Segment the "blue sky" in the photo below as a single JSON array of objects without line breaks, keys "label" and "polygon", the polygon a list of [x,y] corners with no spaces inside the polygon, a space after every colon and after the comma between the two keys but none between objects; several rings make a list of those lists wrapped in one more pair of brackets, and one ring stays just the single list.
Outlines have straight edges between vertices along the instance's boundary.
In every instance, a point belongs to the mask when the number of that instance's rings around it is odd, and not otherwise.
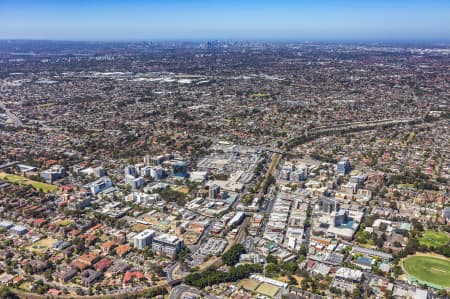
[{"label": "blue sky", "polygon": [[308,0],[183,0],[144,1],[140,0],[119,1],[113,0],[0,0],[0,39],[48,39],[71,40],[140,40],[239,39],[320,40],[450,40],[450,0]]}]

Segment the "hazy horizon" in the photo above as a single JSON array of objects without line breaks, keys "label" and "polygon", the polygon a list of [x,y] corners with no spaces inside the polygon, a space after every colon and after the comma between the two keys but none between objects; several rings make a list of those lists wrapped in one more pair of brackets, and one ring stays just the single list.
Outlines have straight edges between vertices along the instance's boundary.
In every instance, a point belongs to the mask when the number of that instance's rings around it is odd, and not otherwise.
[{"label": "hazy horizon", "polygon": [[389,1],[385,0],[373,1],[361,1],[351,0],[339,1],[319,0],[314,2],[285,0],[275,1],[260,0],[236,1],[208,1],[204,0],[184,1],[179,0],[151,1],[134,0],[125,2],[116,0],[106,1],[97,0],[63,1],[50,0],[36,1],[18,1],[2,0],[0,4],[0,39],[82,41],[172,41],[177,40],[194,41],[215,39],[220,40],[281,41],[432,41],[450,41],[450,1],[434,0],[426,1]]}]

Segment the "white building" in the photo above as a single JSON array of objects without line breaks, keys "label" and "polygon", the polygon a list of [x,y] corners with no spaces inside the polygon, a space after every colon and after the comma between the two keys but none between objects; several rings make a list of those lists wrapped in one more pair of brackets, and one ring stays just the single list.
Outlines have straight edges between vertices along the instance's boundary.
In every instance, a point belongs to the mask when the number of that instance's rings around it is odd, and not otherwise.
[{"label": "white building", "polygon": [[138,189],[144,185],[144,178],[142,177],[135,178],[134,176],[130,175],[126,175],[125,180],[126,184],[130,185],[132,188],[133,189]]},{"label": "white building", "polygon": [[165,173],[164,168],[163,168],[159,166],[151,168],[150,175],[152,178],[157,179],[162,179],[164,177]]},{"label": "white building", "polygon": [[336,271],[335,276],[336,279],[341,279],[357,283],[361,282],[363,278],[363,272],[359,270],[350,269],[350,268],[341,267]]},{"label": "white building", "polygon": [[184,248],[184,240],[177,237],[177,236],[167,234],[163,234],[153,238],[152,245],[152,250],[159,253],[167,255],[172,257],[174,256]]},{"label": "white building", "polygon": [[150,166],[145,166],[140,169],[140,175],[144,177],[149,177],[151,174],[152,167]]},{"label": "white building", "polygon": [[106,177],[101,177],[101,178],[89,184],[88,186],[91,191],[92,194],[95,195],[106,190],[107,189],[113,187],[113,183],[111,179],[109,177],[105,176]]},{"label": "white building", "polygon": [[245,216],[244,212],[238,211],[233,218],[228,222],[228,226],[230,227],[234,227],[240,224],[244,218]]},{"label": "white building", "polygon": [[206,181],[207,176],[207,172],[205,171],[193,171],[195,172],[191,172],[190,176],[190,180],[194,182],[203,183],[205,181]]},{"label": "white building", "polygon": [[151,246],[153,237],[155,236],[155,232],[154,230],[146,229],[133,237],[133,239],[134,247],[138,249],[142,249],[147,246]]},{"label": "white building", "polygon": [[136,176],[137,172],[136,173],[136,169],[134,165],[127,165],[126,167],[125,165],[124,172],[125,176],[131,175],[132,176]]},{"label": "white building", "polygon": [[98,167],[92,168],[94,167],[89,167],[80,171],[83,174],[89,176],[93,175],[94,176],[98,178],[102,177],[106,175],[106,172],[104,168],[100,166]]},{"label": "white building", "polygon": [[128,201],[131,201],[137,203],[137,204],[152,205],[156,203],[160,200],[160,195],[158,194],[149,194],[141,192],[133,192],[124,198]]}]

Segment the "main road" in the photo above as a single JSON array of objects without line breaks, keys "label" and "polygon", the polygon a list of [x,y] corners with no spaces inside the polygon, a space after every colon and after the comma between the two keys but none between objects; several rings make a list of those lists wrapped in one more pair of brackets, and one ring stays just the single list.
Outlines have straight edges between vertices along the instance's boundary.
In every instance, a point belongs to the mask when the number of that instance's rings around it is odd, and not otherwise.
[{"label": "main road", "polygon": [[203,297],[201,298],[214,299],[219,299],[218,297],[208,294],[204,293],[197,289],[184,284],[182,284],[173,288],[170,294],[169,299],[178,299],[183,298],[182,295],[187,292],[189,292]]},{"label": "main road", "polygon": [[0,108],[5,111],[9,119],[13,122],[16,127],[22,127],[23,125],[22,121],[13,113],[6,107],[4,103],[0,101]]}]

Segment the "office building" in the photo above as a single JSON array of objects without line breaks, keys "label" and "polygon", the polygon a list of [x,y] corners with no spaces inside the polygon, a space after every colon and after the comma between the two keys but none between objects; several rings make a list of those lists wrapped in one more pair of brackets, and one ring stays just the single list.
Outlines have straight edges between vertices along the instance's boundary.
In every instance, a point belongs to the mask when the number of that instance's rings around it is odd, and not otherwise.
[{"label": "office building", "polygon": [[348,174],[351,170],[351,166],[349,160],[345,158],[342,159],[342,160],[338,162],[337,167],[337,172],[340,174]]},{"label": "office building", "polygon": [[130,185],[133,190],[141,188],[144,184],[144,179],[143,177],[139,177],[137,178],[131,175],[126,175],[125,180],[126,184]]},{"label": "office building", "polygon": [[184,248],[184,241],[175,236],[167,234],[163,234],[153,238],[152,245],[152,250],[153,250],[158,253],[173,257],[178,253]]},{"label": "office building", "polygon": [[111,179],[109,177],[105,176],[106,177],[101,177],[101,178],[89,184],[88,186],[91,191],[92,194],[95,195],[99,193],[103,192],[109,188],[111,188],[113,187],[113,183]]},{"label": "office building", "polygon": [[20,225],[16,225],[11,228],[10,227],[10,232],[17,235],[23,235],[27,233],[28,232],[27,228],[23,227],[25,226]]},{"label": "office building", "polygon": [[172,167],[173,173],[174,176],[181,177],[188,177],[189,175],[187,170],[187,166],[185,162],[183,161],[179,161],[175,163],[174,163]]},{"label": "office building", "polygon": [[154,204],[160,200],[160,198],[159,194],[149,194],[141,192],[132,192],[132,193],[127,196],[126,195],[126,200],[134,202],[138,204],[143,204],[150,205]]},{"label": "office building", "polygon": [[240,211],[241,212],[237,212],[233,218],[228,222],[228,226],[230,227],[234,227],[237,226],[241,223],[245,216],[245,213]]},{"label": "office building", "polygon": [[144,177],[149,177],[151,174],[152,167],[150,166],[145,166],[140,169],[140,175]]},{"label": "office building", "polygon": [[356,283],[360,283],[362,281],[363,277],[363,271],[351,269],[349,268],[342,267],[338,269],[335,274],[335,279],[340,279],[345,280]]},{"label": "office building", "polygon": [[209,191],[209,198],[214,199],[216,199],[218,196],[220,192],[220,186],[213,184],[215,185],[210,186]]},{"label": "office building", "polygon": [[138,249],[142,249],[147,246],[151,246],[153,237],[155,236],[155,232],[154,230],[146,229],[133,237],[133,239],[134,247]]},{"label": "office building", "polygon": [[98,167],[91,167],[81,170],[80,172],[84,174],[89,176],[93,176],[97,178],[101,178],[100,177],[106,176],[106,172],[104,168],[100,166]]},{"label": "office building", "polygon": [[150,172],[150,176],[155,179],[161,179],[165,177],[166,175],[164,168],[163,168],[159,166],[151,168]]},{"label": "office building", "polygon": [[66,174],[65,168],[59,165],[53,165],[50,169],[43,171],[41,175],[46,181],[51,183],[52,182],[62,178],[67,175]]},{"label": "office building", "polygon": [[67,206],[69,208],[67,209],[76,210],[80,210],[85,208],[91,205],[91,198],[89,197],[82,197],[78,198],[75,198],[70,200]]},{"label": "office building", "polygon": [[295,171],[291,173],[291,180],[294,181],[303,181],[307,179],[308,173],[308,167],[305,165],[300,165],[298,168],[297,166]]},{"label": "office building", "polygon": [[126,167],[125,165],[124,171],[124,175],[127,176],[136,176],[137,174],[137,173],[136,169],[134,165],[127,165]]}]

